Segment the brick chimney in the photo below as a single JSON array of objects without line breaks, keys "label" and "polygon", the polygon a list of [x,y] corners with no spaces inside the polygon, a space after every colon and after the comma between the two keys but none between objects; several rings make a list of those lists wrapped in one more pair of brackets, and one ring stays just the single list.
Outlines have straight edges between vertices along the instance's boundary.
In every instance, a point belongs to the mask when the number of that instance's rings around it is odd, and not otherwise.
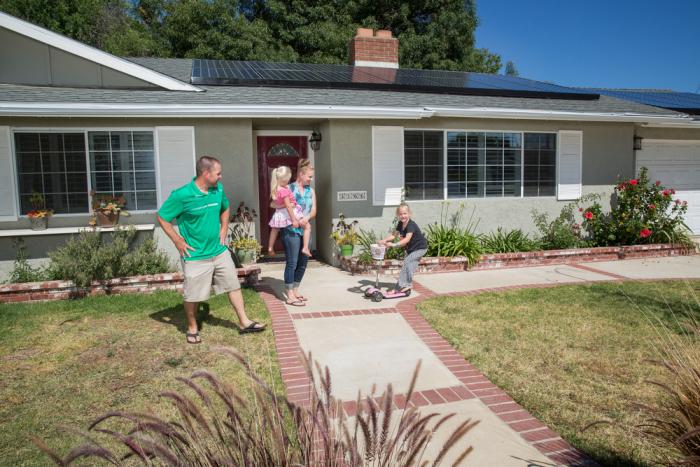
[{"label": "brick chimney", "polygon": [[398,69],[398,61],[398,39],[394,38],[389,30],[376,30],[365,28],[358,28],[355,36],[351,41],[349,47],[349,60],[351,65],[356,66],[361,66]]}]

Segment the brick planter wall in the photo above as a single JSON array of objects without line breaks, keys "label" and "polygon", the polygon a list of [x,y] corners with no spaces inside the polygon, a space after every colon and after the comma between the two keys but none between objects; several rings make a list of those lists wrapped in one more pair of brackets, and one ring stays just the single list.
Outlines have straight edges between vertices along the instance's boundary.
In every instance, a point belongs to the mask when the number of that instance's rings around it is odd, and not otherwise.
[{"label": "brick planter wall", "polygon": [[[0,303],[6,303],[40,301],[61,300],[81,297],[133,293],[148,293],[160,290],[175,290],[182,293],[185,278],[181,272],[150,275],[134,276],[94,282],[87,288],[79,288],[71,281],[54,281],[8,284],[0,285]],[[256,265],[250,265],[238,269],[238,278],[242,284],[250,286],[257,286],[260,272],[260,267]]]},{"label": "brick planter wall", "polygon": [[[680,245],[668,244],[652,244],[616,247],[603,247],[511,253],[487,254],[482,255],[478,263],[469,268],[465,257],[424,257],[420,262],[417,272],[422,273],[474,270],[481,270],[542,265],[618,260],[623,259],[691,255],[696,253],[694,248]],[[357,258],[349,258],[339,257],[340,268],[352,273],[373,273],[377,269],[375,264],[366,265],[358,264]],[[381,273],[396,274],[401,270],[401,261],[395,260],[385,260],[381,268]]]}]

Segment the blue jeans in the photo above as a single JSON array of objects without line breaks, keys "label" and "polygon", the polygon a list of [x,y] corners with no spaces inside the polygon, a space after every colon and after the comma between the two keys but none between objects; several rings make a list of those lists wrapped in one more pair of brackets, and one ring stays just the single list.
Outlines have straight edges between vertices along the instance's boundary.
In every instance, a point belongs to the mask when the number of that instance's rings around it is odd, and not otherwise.
[{"label": "blue jeans", "polygon": [[280,234],[284,247],[286,263],[284,273],[285,288],[288,290],[298,288],[301,281],[304,275],[308,261],[308,256],[301,253],[303,242],[302,236],[290,231],[286,228],[280,230]]}]

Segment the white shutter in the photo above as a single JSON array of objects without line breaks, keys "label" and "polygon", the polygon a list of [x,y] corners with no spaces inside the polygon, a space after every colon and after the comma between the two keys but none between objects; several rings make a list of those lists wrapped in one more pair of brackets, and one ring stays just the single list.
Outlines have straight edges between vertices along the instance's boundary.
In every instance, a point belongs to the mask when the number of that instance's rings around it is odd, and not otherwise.
[{"label": "white shutter", "polygon": [[194,128],[189,126],[173,127],[156,127],[155,135],[158,167],[157,173],[159,206],[165,201],[172,191],[190,182],[196,173],[195,165],[196,161],[195,149]]},{"label": "white shutter", "polygon": [[8,221],[17,220],[16,203],[16,197],[17,191],[15,188],[15,179],[14,160],[12,152],[11,135],[9,126],[0,126],[0,221]]},{"label": "white shutter", "polygon": [[560,131],[558,137],[557,176],[557,198],[560,200],[575,200],[580,198],[582,193],[582,131]]},{"label": "white shutter", "polygon": [[404,185],[404,144],[403,127],[397,126],[372,126],[372,170],[373,206],[398,205],[401,201],[401,195]]}]

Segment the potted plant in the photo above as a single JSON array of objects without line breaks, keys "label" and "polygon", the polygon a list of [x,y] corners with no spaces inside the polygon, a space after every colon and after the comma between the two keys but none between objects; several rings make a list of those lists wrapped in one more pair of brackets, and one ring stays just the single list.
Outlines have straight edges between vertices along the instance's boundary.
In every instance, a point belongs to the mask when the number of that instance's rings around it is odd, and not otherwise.
[{"label": "potted plant", "polygon": [[120,216],[130,216],[126,208],[126,199],[122,196],[115,196],[108,194],[96,194],[91,191],[93,216],[90,221],[90,225],[95,226],[113,226],[118,223]]},{"label": "potted plant", "polygon": [[345,217],[343,213],[339,213],[339,222],[333,225],[332,228],[331,238],[334,240],[340,251],[341,256],[347,257],[352,255],[354,246],[357,242],[358,238],[355,228],[359,222],[356,220],[352,222],[348,223],[345,221]]},{"label": "potted plant", "polygon": [[256,211],[245,206],[244,202],[240,202],[237,211],[231,216],[229,229],[231,237],[230,246],[235,262],[239,265],[252,264],[256,263],[261,251],[262,247],[252,233],[254,222],[257,217]]},{"label": "potted plant", "polygon": [[32,230],[46,230],[48,226],[48,220],[54,213],[52,209],[47,209],[45,206],[45,197],[41,194],[34,191],[29,200],[30,204],[33,209],[26,214],[30,220]]}]

